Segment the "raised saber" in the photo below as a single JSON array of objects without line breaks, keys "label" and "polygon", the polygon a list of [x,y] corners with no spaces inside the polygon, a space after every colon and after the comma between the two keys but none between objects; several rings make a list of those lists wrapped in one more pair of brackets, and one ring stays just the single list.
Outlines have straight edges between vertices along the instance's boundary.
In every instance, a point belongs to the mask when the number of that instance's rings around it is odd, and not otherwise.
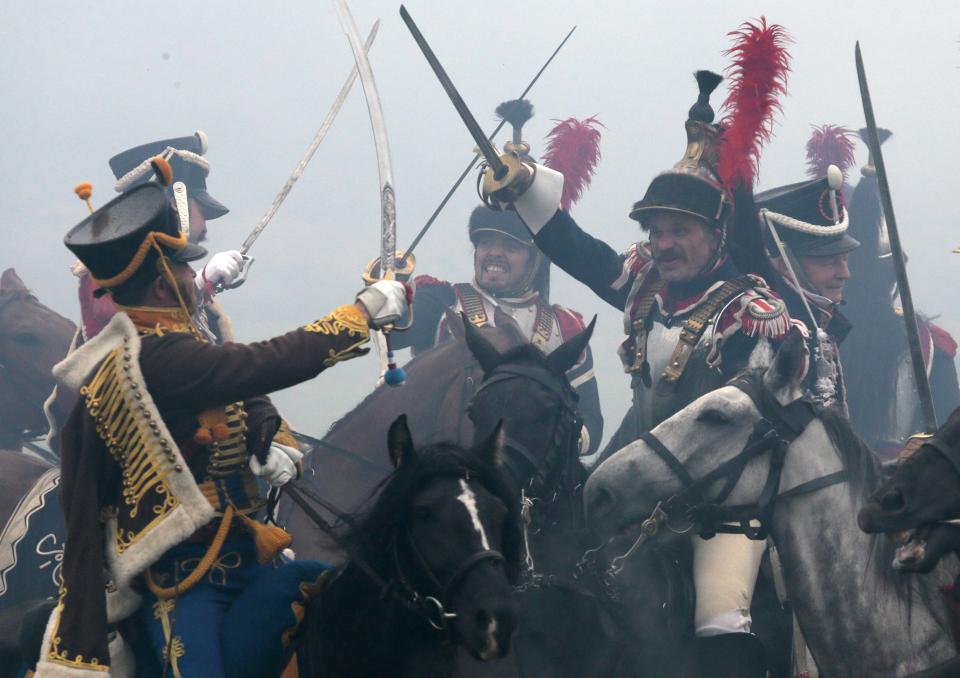
[{"label": "raised saber", "polygon": [[864,68],[859,42],[857,41],[855,49],[855,59],[870,148],[873,154],[879,193],[885,218],[901,301],[909,346],[914,379],[918,392],[926,433],[934,433],[938,427],[930,386],[923,359],[917,320],[906,270],[904,257],[893,207],[883,156]]},{"label": "raised saber", "polygon": [[[383,279],[393,279],[395,270],[396,236],[396,203],[391,158],[385,120],[379,95],[371,67],[352,16],[345,0],[333,0],[341,26],[351,46],[366,101],[374,139],[379,171],[381,212],[381,243],[380,274]],[[405,379],[404,371],[397,367],[390,344],[388,332],[384,330],[376,335],[381,364],[381,378],[389,385],[401,385]]]},{"label": "raised saber", "polygon": [[480,152],[493,171],[495,178],[499,180],[508,173],[508,168],[501,160],[498,153],[484,133],[427,42],[405,7],[401,4],[400,15],[412,35],[474,140]]},{"label": "raised saber", "polygon": [[[399,263],[399,267],[403,267],[408,257],[415,249],[461,184],[474,168],[478,160],[483,156],[477,152],[467,166],[448,191],[407,249],[403,252],[403,256]],[[524,90],[516,99],[524,99],[577,28],[575,25],[566,35]],[[501,119],[499,124],[487,138],[491,143],[506,123],[507,119]]]},{"label": "raised saber", "polygon": [[[239,276],[227,288],[233,288],[237,287],[245,282],[249,267],[253,262],[253,258],[246,256],[250,249],[272,219],[303,172],[327,134],[337,116],[357,77],[358,71],[354,66],[302,158],[277,195],[268,209],[242,244],[239,250],[244,259],[243,267]],[[372,27],[364,45],[364,51],[368,52],[374,41],[379,29],[379,19]]]}]

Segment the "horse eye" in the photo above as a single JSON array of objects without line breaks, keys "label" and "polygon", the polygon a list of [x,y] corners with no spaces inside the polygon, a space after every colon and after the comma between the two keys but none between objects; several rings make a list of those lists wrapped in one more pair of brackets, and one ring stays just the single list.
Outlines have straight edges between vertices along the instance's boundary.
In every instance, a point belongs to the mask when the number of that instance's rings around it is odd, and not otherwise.
[{"label": "horse eye", "polygon": [[730,418],[725,414],[717,410],[712,409],[710,410],[706,410],[698,415],[697,420],[699,422],[711,425],[718,425],[730,423]]},{"label": "horse eye", "polygon": [[413,509],[413,513],[414,519],[424,521],[430,520],[433,516],[433,512],[429,508],[422,506],[415,506]]}]

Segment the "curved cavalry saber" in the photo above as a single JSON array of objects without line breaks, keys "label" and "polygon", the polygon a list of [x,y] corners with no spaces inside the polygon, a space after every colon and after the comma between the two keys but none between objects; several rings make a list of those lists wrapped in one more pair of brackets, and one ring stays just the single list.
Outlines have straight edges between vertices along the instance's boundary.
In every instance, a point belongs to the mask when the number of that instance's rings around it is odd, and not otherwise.
[{"label": "curved cavalry saber", "polygon": [[[478,160],[482,157],[480,153],[476,153],[467,166],[455,181],[410,245],[404,252],[400,264],[401,269],[406,261],[408,256],[412,254],[415,249],[464,180],[474,168]],[[524,99],[547,68],[575,31],[578,26],[574,26],[566,35],[520,95],[516,99]],[[488,137],[491,144],[507,121],[504,117]]]},{"label": "curved cavalry saber", "polygon": [[858,40],[855,50],[856,67],[870,145],[870,150],[873,154],[879,191],[887,228],[901,301],[909,346],[914,379],[918,392],[926,433],[934,433],[938,428],[931,390],[923,359],[916,316],[905,265],[905,260],[900,240],[875,119],[859,43]]},{"label": "curved cavalry saber", "polygon": [[[242,271],[236,280],[226,287],[231,289],[239,286],[245,282],[249,268],[253,261],[253,257],[248,257],[247,253],[272,219],[303,172],[327,134],[337,116],[357,77],[358,72],[354,66],[302,158],[279,192],[266,212],[261,218],[242,244],[239,250],[244,259]],[[379,29],[379,20],[377,20],[371,29],[363,48],[366,53],[371,48]]]},{"label": "curved cavalry saber", "polygon": [[[345,0],[333,0],[341,26],[351,46],[366,101],[374,139],[379,171],[381,212],[380,274],[382,279],[394,279],[396,246],[396,203],[391,158],[383,110],[370,63],[362,46],[357,28]],[[380,379],[393,386],[400,385],[405,379],[404,372],[396,367],[387,328],[375,334],[380,361]]]}]

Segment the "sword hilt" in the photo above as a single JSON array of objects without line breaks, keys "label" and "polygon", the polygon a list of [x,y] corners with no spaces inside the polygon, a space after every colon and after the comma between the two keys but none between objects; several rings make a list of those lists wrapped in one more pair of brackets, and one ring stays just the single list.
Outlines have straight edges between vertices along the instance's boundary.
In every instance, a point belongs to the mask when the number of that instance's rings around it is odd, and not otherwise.
[{"label": "sword hilt", "polygon": [[483,170],[479,180],[481,198],[486,205],[493,209],[502,210],[511,204],[531,186],[536,173],[535,166],[523,162],[516,154],[506,153],[499,157],[505,170],[499,178],[494,170],[489,166]]}]

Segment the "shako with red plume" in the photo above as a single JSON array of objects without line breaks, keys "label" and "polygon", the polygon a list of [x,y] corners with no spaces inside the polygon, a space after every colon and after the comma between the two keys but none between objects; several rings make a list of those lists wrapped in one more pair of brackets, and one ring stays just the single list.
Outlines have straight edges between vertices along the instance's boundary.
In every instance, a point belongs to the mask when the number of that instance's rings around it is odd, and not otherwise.
[{"label": "shako with red plume", "polygon": [[547,136],[547,144],[544,160],[545,165],[561,173],[564,178],[560,209],[567,210],[580,199],[584,190],[590,183],[601,156],[600,147],[601,131],[597,128],[604,126],[594,117],[581,120],[572,117],[558,122]]},{"label": "shako with red plume", "polygon": [[855,132],[843,126],[825,124],[820,126],[812,126],[812,134],[806,145],[806,151],[807,173],[809,177],[816,179],[826,176],[831,165],[836,166],[841,171],[845,185],[847,181],[849,168],[853,165],[855,153]]}]

